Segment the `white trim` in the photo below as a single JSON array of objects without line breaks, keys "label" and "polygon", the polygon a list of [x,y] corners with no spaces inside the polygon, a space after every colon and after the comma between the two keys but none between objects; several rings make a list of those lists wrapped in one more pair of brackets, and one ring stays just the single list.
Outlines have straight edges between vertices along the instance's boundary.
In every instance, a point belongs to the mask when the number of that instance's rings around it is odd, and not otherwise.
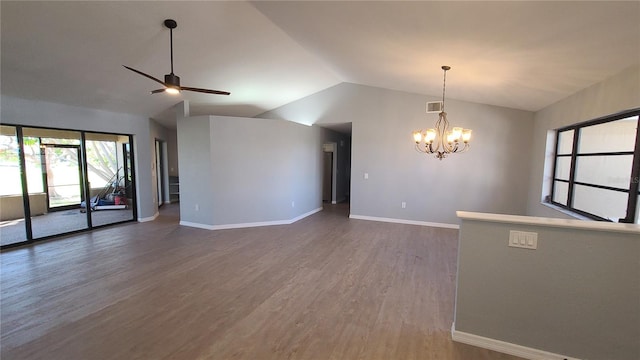
[{"label": "white trim", "polygon": [[640,224],[618,223],[595,221],[588,221],[569,219],[551,218],[513,215],[472,212],[461,211],[457,211],[457,216],[462,219],[504,223],[511,223],[550,227],[570,228],[586,230],[605,231],[640,234]]},{"label": "white trim", "polygon": [[156,212],[153,216],[144,218],[138,218],[138,222],[146,222],[153,221],[159,216],[159,212],[156,211]]},{"label": "white trim", "polygon": [[331,204],[337,204],[337,201],[332,201]]},{"label": "white trim", "polygon": [[419,221],[400,219],[390,218],[376,217],[350,214],[348,218],[363,220],[374,221],[395,223],[424,226],[454,229],[459,229],[459,225],[456,224],[438,223]]},{"label": "white trim", "polygon": [[298,216],[290,220],[289,224],[295,223],[296,222],[302,219],[314,214],[323,210],[323,209],[324,208],[320,207],[318,208],[317,208],[308,212]]},{"label": "white trim", "polygon": [[288,220],[277,220],[275,221],[260,222],[246,223],[227,224],[219,225],[210,225],[210,230],[220,230],[229,229],[241,228],[260,227],[265,226],[286,225],[292,223]]},{"label": "white trim", "polygon": [[296,222],[304,218],[323,210],[323,208],[321,207],[288,220],[281,220],[261,222],[245,223],[228,224],[218,225],[212,225],[196,223],[185,221],[180,221],[180,225],[210,230],[219,230],[241,228],[260,227],[265,226],[284,225],[288,225]]},{"label": "white trim", "polygon": [[580,359],[570,357],[520,345],[472,334],[455,330],[455,323],[452,324],[451,332],[452,340],[456,342],[467,344],[511,355],[533,360],[578,360]]},{"label": "white trim", "polygon": [[215,230],[213,225],[211,225],[196,223],[185,221],[180,221],[179,224],[183,226],[193,227],[198,228],[209,230]]}]

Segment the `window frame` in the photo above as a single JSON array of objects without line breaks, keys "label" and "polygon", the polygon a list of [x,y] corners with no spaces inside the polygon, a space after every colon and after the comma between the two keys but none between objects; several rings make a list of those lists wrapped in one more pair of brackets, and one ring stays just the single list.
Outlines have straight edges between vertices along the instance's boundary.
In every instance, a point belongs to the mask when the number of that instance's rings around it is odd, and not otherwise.
[{"label": "window frame", "polygon": [[[620,223],[635,223],[638,200],[640,192],[640,107],[611,115],[555,129],[555,149],[553,157],[553,162],[551,184],[551,194],[548,201],[553,205],[594,220],[611,222],[613,221],[574,207],[574,186],[578,185],[627,193],[626,217],[618,219]],[[582,129],[587,127],[615,121],[636,116],[637,118],[634,151],[611,151],[583,153],[578,153],[578,146]],[[581,157],[594,156],[629,156],[633,156],[628,188],[624,189],[611,186],[581,182],[575,180],[577,159]],[[567,131],[573,131],[571,154],[558,154],[560,146],[560,134]],[[556,174],[558,158],[570,157],[569,180],[559,179]],[[566,204],[554,201],[557,182],[568,184]]]}]

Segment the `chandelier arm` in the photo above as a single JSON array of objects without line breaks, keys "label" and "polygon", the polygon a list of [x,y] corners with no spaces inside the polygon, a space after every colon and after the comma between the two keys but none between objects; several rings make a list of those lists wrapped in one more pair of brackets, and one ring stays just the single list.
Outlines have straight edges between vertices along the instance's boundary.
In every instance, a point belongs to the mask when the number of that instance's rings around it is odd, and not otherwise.
[{"label": "chandelier arm", "polygon": [[452,145],[447,142],[445,147],[446,153],[455,153],[455,145]]},{"label": "chandelier arm", "polygon": [[449,123],[447,117],[447,113],[443,111],[442,113],[441,111],[441,116],[443,120],[442,138],[443,144],[443,150],[444,148],[446,153],[451,153],[452,148],[448,143],[447,135],[449,131]]},{"label": "chandelier arm", "polygon": [[460,148],[460,144],[458,144],[458,150],[455,152],[460,153],[466,152],[469,148],[469,144],[467,143],[463,143],[463,144]]},{"label": "chandelier arm", "polygon": [[446,133],[448,131],[449,127],[449,123],[447,117],[447,113],[443,111],[442,113],[441,111],[441,118],[443,119],[444,127],[443,132]]},{"label": "chandelier arm", "polygon": [[447,124],[446,113],[442,112],[440,112],[438,120],[436,123],[437,139],[437,144],[436,148],[439,152],[440,147],[444,148],[446,143],[445,141],[445,137],[447,126]]}]

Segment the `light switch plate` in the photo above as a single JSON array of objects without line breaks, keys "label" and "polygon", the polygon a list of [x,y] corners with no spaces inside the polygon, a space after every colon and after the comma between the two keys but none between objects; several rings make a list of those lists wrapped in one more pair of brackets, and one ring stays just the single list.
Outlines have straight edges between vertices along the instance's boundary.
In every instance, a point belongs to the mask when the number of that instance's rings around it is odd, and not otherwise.
[{"label": "light switch plate", "polygon": [[533,250],[537,249],[537,232],[528,232],[511,230],[509,233],[509,239],[508,246],[513,247],[529,249]]}]

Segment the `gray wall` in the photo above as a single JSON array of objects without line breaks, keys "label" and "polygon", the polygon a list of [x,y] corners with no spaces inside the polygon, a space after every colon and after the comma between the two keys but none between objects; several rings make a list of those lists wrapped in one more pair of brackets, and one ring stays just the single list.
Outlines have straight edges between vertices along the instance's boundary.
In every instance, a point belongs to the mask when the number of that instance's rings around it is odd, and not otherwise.
[{"label": "gray wall", "polygon": [[[413,130],[433,127],[438,114],[425,114],[425,104],[438,98],[421,95],[347,83],[343,83],[269,112],[263,116],[310,124],[341,123],[352,122],[351,182],[351,215],[451,224],[458,224],[455,210],[462,210],[517,214],[524,214],[526,210],[533,115],[529,112],[447,99],[446,108],[451,124],[473,129],[473,138],[470,151],[464,154],[453,155],[441,161],[415,151],[412,136]],[[364,180],[364,173],[368,173],[370,179]],[[403,201],[407,204],[405,209],[400,208]]]},{"label": "gray wall", "polygon": [[168,154],[168,172],[169,176],[179,176],[178,156],[177,137],[177,133],[176,129],[167,129],[166,135],[167,135],[166,142],[167,140]]},{"label": "gray wall", "polygon": [[559,217],[569,218],[558,211],[540,204],[545,195],[550,195],[551,187],[550,182],[554,149],[552,142],[547,147],[547,139],[549,131],[561,127],[616,113],[625,110],[640,107],[640,64],[626,69],[606,80],[596,84],[570,96],[536,113],[534,117],[533,140],[533,145],[531,153],[531,166],[529,170],[531,178],[528,197],[527,214],[534,216]]},{"label": "gray wall", "polygon": [[[201,116],[179,119],[177,124],[179,164],[181,187],[181,221],[201,225],[210,226],[285,221],[321,208],[321,159],[323,135],[323,129],[278,120],[213,116]],[[199,211],[194,210],[198,203]]]},{"label": "gray wall", "polygon": [[212,155],[211,120],[209,116],[197,116],[199,117],[179,118],[177,122],[177,129],[178,159],[180,178],[180,217],[182,221],[198,224],[209,225],[214,225],[214,209]]},{"label": "gray wall", "polygon": [[153,158],[149,119],[139,116],[71,106],[55,103],[1,96],[1,119],[3,123],[19,125],[34,126],[91,131],[131,134],[134,138],[135,164],[136,169],[138,215],[139,219],[151,218],[157,211],[153,201],[154,191],[153,193],[154,184],[152,178],[152,164]]},{"label": "gray wall", "polygon": [[[455,324],[455,330],[576,358],[620,360],[640,359],[640,283],[637,278],[640,273],[640,241],[637,233],[619,233],[599,231],[463,220],[460,233],[458,279]],[[531,250],[508,247],[509,230],[538,231],[538,250]]]}]

